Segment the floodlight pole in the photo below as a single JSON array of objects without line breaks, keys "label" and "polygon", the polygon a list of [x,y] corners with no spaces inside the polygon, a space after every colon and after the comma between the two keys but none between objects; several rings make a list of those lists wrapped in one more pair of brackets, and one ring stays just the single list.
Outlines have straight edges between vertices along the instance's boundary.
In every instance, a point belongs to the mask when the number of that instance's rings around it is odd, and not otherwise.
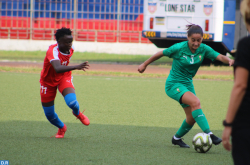
[{"label": "floodlight pole", "polygon": [[120,0],[118,0],[117,4],[118,2],[117,15],[117,42],[119,42],[119,35],[120,37],[119,31],[120,29],[119,24],[120,26],[119,22],[120,24],[120,9],[121,3],[120,5]]},{"label": "floodlight pole", "polygon": [[73,31],[74,40],[76,40],[76,28],[77,30],[76,26],[77,12],[77,0],[74,0],[74,33]]},{"label": "floodlight pole", "polygon": [[33,0],[30,0],[30,40],[32,40],[32,31],[33,27],[32,29],[33,25]]}]

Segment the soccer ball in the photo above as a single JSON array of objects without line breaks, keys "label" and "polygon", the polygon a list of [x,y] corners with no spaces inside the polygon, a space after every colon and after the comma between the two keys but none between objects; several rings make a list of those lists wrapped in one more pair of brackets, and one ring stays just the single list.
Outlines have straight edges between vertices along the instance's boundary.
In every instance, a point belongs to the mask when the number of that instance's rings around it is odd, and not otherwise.
[{"label": "soccer ball", "polygon": [[194,136],[192,141],[193,147],[197,152],[201,153],[205,153],[209,151],[211,149],[212,145],[212,141],[210,135],[209,135],[205,133],[199,133]]}]

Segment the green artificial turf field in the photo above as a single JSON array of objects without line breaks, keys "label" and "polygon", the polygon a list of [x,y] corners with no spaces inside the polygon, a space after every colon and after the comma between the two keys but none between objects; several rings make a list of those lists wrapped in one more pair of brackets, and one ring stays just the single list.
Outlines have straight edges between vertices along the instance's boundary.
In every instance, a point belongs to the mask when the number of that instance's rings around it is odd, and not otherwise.
[{"label": "green artificial turf field", "polygon": [[[74,52],[74,55],[72,56],[71,63],[74,62],[78,63],[87,61],[91,62],[104,63],[114,63],[133,64],[140,64],[146,60],[153,55],[136,55],[116,54],[99,53],[91,52]],[[46,51],[6,51],[0,50],[0,60],[21,61],[34,61],[43,62],[44,58],[46,54]],[[165,57],[158,60],[152,63],[153,64],[164,64],[168,63],[168,64],[172,63],[173,59]]]},{"label": "green artificial turf field", "polygon": [[[85,113],[89,118],[91,122],[89,126],[84,126],[72,115],[71,111],[66,105],[60,93],[58,93],[55,102],[55,108],[58,115],[63,122],[65,122],[68,128],[64,139],[49,138],[57,132],[57,128],[50,124],[45,117],[40,101],[39,88],[39,74],[31,73],[20,73],[0,72],[0,89],[1,93],[0,98],[0,129],[1,131],[0,142],[1,149],[0,154],[0,160],[9,160],[9,164],[19,164],[38,165],[42,164],[65,165],[63,164],[82,165],[94,164],[103,165],[116,165],[120,164],[129,165],[133,164],[138,165],[143,165],[147,164],[154,165],[162,164],[171,165],[202,165],[228,165],[233,164],[231,156],[221,145],[212,147],[208,153],[204,154],[197,153],[193,148],[187,149],[180,148],[171,144],[171,139],[181,124],[185,117],[185,115],[180,105],[166,95],[164,89],[165,79],[157,78],[137,78],[115,77],[91,76],[75,75],[73,80],[81,110],[86,109]],[[200,99],[202,108],[207,118],[212,131],[217,135],[221,137],[223,127],[222,122],[225,116],[233,83],[233,81],[194,80],[194,83],[197,95]],[[196,124],[191,131],[184,137],[184,141],[191,146],[192,137],[197,133],[201,131]]]}]

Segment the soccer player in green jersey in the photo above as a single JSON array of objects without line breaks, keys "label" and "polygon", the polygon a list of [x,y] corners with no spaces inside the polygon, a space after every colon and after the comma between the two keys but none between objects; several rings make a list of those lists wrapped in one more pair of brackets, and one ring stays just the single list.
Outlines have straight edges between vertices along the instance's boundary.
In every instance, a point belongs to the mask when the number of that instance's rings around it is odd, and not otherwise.
[{"label": "soccer player in green jersey", "polygon": [[233,65],[234,61],[227,57],[215,51],[210,47],[202,43],[203,37],[203,30],[199,25],[191,24],[187,26],[187,35],[188,41],[177,43],[166,49],[155,54],[139,66],[138,71],[141,73],[143,73],[148,65],[154,61],[164,56],[168,56],[169,58],[173,58],[172,68],[168,77],[166,81],[165,88],[166,94],[173,99],[179,102],[183,108],[186,115],[186,118],[177,132],[172,139],[172,143],[181,147],[190,148],[188,145],[183,142],[181,138],[192,128],[195,123],[197,123],[204,133],[209,134],[212,140],[213,144],[217,145],[221,143],[221,138],[216,137],[211,131],[209,125],[205,116],[201,108],[200,101],[196,95],[192,81],[192,79],[195,75],[198,69],[201,65],[204,58],[208,58],[212,60],[218,60],[226,64]]}]

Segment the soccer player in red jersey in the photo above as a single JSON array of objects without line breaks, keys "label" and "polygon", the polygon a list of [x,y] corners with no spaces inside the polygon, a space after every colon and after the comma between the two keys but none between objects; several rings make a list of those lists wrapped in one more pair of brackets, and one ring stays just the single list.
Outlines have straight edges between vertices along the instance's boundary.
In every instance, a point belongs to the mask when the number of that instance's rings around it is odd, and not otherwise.
[{"label": "soccer player in red jersey", "polygon": [[82,64],[72,66],[68,66],[71,58],[74,52],[74,46],[72,46],[73,38],[71,30],[67,28],[61,28],[56,31],[55,36],[57,43],[50,46],[46,53],[44,61],[43,68],[41,72],[40,81],[40,91],[42,106],[44,110],[45,115],[51,124],[52,124],[59,128],[57,134],[54,136],[57,138],[63,138],[65,133],[67,129],[66,125],[60,120],[58,116],[55,112],[54,105],[54,100],[58,89],[61,94],[62,94],[67,105],[72,109],[72,113],[85,125],[89,125],[90,123],[88,118],[79,111],[79,104],[76,98],[75,91],[72,80],[73,78],[71,74],[71,70],[81,70],[85,71],[89,67],[88,62],[80,63]]}]

